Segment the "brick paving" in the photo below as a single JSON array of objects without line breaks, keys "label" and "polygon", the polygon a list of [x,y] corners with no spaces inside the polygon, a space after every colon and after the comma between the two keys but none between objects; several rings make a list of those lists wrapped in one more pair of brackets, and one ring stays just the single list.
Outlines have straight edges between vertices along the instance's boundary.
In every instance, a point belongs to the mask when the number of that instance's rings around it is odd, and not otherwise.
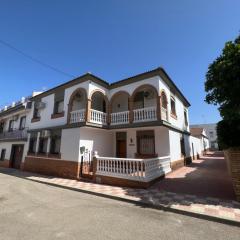
[{"label": "brick paving", "polygon": [[[195,160],[191,165],[182,168],[172,173],[168,174],[165,179],[161,180],[148,189],[137,189],[105,185],[88,182],[45,176],[33,173],[18,171],[14,170],[13,175],[40,182],[52,184],[56,185],[103,195],[110,197],[115,197],[133,201],[137,203],[146,203],[155,206],[165,207],[186,212],[199,214],[201,215],[230,220],[240,223],[240,203],[235,200],[233,190],[226,189],[226,187],[233,188],[229,183],[229,178],[227,177],[226,168],[223,157],[213,155],[209,155],[199,160]],[[200,187],[208,188],[207,190],[197,189]],[[172,179],[175,178],[174,182],[176,186],[172,185]],[[220,176],[218,175],[221,171],[224,175]],[[183,176],[186,176],[185,181],[182,180]],[[223,183],[225,177],[227,183]],[[182,179],[178,183],[177,179]],[[168,191],[165,190],[168,189],[168,185],[170,186]],[[1,169],[0,172],[5,173]],[[211,177],[207,175],[211,173]],[[193,183],[191,183],[191,179],[193,179]],[[201,164],[196,167],[196,164]],[[209,166],[209,172],[207,169]],[[217,184],[223,184],[220,186]]]},{"label": "brick paving", "polygon": [[154,187],[159,189],[161,191],[163,190],[173,192],[175,193],[195,195],[202,197],[208,197],[219,198],[229,200],[236,200],[230,176],[228,174],[226,162],[221,152],[217,153],[211,152],[204,156],[200,158],[202,159],[194,160],[192,164],[188,165],[168,174],[163,180],[156,183]]}]

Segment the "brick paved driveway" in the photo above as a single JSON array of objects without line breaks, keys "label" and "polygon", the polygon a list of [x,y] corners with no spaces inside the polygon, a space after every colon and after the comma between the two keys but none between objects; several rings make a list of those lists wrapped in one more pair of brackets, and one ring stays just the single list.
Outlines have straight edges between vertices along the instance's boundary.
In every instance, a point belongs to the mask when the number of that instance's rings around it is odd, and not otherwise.
[{"label": "brick paved driveway", "polygon": [[222,153],[218,152],[214,153],[210,153],[198,160],[194,160],[192,164],[188,165],[168,174],[163,180],[156,183],[153,187],[158,189],[161,191],[168,191],[176,193],[187,194],[194,195],[202,197],[211,197],[224,199],[235,200],[235,196],[232,184],[231,179],[227,171],[227,165]]}]

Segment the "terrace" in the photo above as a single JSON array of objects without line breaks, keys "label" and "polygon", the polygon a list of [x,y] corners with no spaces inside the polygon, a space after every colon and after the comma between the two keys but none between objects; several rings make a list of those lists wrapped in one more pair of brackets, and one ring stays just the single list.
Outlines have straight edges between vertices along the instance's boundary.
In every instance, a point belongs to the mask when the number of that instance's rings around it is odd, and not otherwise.
[{"label": "terrace", "polygon": [[81,88],[77,89],[72,95],[69,102],[69,112],[68,123],[73,124],[87,122],[102,126],[110,125],[111,126],[126,125],[135,123],[148,122],[152,122],[161,120],[168,121],[168,112],[167,108],[168,102],[165,92],[162,92],[160,96],[156,89],[150,85],[143,85],[136,89],[131,96],[126,91],[120,91],[114,94],[109,101],[105,94],[99,90],[92,93],[88,100],[86,90]]}]

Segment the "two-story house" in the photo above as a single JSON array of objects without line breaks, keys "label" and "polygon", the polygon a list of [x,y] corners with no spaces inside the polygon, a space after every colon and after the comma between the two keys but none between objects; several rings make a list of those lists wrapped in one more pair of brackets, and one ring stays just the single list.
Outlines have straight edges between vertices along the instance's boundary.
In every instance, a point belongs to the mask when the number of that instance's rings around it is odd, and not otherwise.
[{"label": "two-story house", "polygon": [[[121,185],[133,185],[137,182],[149,182],[187,163],[193,154],[192,147],[192,142],[189,129],[188,109],[190,104],[162,67],[140,74],[111,84],[89,73],[37,95],[31,98],[32,106],[28,113],[29,120],[28,129],[28,137],[23,158],[21,164],[23,170],[71,178],[78,178],[84,176],[92,177],[98,182],[117,184],[121,181]],[[96,166],[91,160],[96,159]]]},{"label": "two-story house", "polygon": [[27,130],[30,120],[30,115],[28,114],[31,109],[31,103],[30,99],[32,96],[28,97],[23,97],[20,101],[14,102],[11,105],[7,106],[0,110],[0,166],[9,167],[20,168],[23,161],[27,153]]}]

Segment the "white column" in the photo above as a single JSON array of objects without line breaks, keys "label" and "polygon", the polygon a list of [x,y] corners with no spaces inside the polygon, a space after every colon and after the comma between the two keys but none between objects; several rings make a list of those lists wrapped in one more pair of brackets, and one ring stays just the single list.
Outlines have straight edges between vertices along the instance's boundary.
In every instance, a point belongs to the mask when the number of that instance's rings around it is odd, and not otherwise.
[{"label": "white column", "polygon": [[51,137],[48,137],[47,144],[47,156],[50,152],[51,140]]},{"label": "white column", "polygon": [[37,133],[37,138],[36,145],[35,154],[37,154],[39,149],[39,144],[40,132]]}]

